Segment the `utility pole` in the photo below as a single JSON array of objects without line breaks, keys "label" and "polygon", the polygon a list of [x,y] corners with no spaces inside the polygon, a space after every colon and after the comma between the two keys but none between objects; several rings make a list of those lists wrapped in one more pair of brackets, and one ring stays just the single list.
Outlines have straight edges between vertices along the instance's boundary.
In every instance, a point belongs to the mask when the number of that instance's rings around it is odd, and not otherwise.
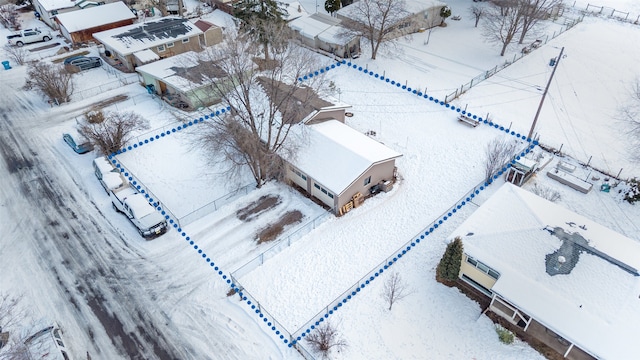
[{"label": "utility pole", "polygon": [[540,113],[546,96],[550,86],[552,80],[559,63],[562,57],[563,52],[565,48],[563,46],[555,63],[551,74],[541,99],[536,113],[531,126],[528,136],[528,138],[532,138],[535,127]]}]

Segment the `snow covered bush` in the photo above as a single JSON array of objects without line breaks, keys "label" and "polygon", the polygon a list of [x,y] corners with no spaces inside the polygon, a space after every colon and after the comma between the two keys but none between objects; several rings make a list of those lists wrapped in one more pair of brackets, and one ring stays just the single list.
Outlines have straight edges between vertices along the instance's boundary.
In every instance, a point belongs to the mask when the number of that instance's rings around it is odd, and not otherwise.
[{"label": "snow covered bush", "polygon": [[506,329],[501,326],[496,324],[495,329],[500,341],[505,344],[512,344],[514,341],[514,334],[510,331]]}]

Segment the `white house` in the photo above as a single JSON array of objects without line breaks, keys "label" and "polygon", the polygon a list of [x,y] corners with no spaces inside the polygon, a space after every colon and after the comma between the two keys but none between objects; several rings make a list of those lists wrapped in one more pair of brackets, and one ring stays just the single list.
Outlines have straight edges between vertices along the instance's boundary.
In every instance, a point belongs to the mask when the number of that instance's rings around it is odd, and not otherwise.
[{"label": "white house", "polygon": [[574,359],[636,359],[640,353],[640,343],[637,339],[640,319],[640,243],[565,208],[535,195],[510,183],[506,183],[451,234],[450,239],[460,236],[465,247],[459,277],[491,298],[490,310],[539,339],[566,357]]},{"label": "white house", "polygon": [[102,5],[106,3],[115,2],[112,0],[33,0],[34,8],[39,18],[53,29],[58,29],[58,25],[55,20],[55,17],[60,14],[96,6]]},{"label": "white house", "polygon": [[[404,0],[404,13],[396,12],[386,20],[391,23],[386,24],[386,28],[393,31],[390,33],[395,37],[417,32],[422,29],[434,27],[440,25],[443,19],[440,16],[440,11],[446,4],[437,0]],[[360,2],[365,0],[361,0],[355,2],[340,9],[336,12],[337,18],[349,21],[353,21],[366,24],[368,19],[363,18],[362,11],[359,10],[359,6],[363,6]],[[372,12],[372,19],[376,18],[376,13]],[[380,21],[373,21],[376,24]]]},{"label": "white house", "polygon": [[287,178],[312,196],[325,204],[337,214],[342,214],[359,205],[361,200],[368,195],[372,187],[389,186],[383,190],[389,190],[396,174],[395,161],[401,154],[364,134],[335,119],[328,119],[320,122],[298,123],[289,138],[300,144],[295,155],[284,159],[288,162]]},{"label": "white house", "polygon": [[349,34],[346,28],[341,25],[341,20],[321,13],[316,13],[311,15],[301,16],[289,22],[289,27],[296,32],[300,41],[305,45],[312,48],[319,49],[343,58],[356,57],[360,52],[360,36]]}]

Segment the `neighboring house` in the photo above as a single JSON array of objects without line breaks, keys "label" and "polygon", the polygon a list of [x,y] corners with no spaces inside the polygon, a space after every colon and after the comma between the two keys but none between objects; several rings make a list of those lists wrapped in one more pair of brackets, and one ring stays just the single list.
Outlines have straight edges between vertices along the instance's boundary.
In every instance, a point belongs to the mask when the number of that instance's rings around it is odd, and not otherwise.
[{"label": "neighboring house", "polygon": [[55,19],[59,26],[61,34],[73,44],[83,43],[95,41],[92,35],[97,32],[103,31],[133,24],[136,17],[130,9],[122,1],[116,2],[95,7],[91,7],[81,10],[61,14],[57,15]]},{"label": "neighboring house", "polygon": [[[141,83],[151,92],[158,94],[174,106],[193,109],[214,104],[220,102],[220,97],[212,86],[211,81],[208,77],[217,70],[217,76],[223,81],[227,74],[221,69],[216,67],[215,63],[199,60],[197,52],[188,52],[135,68],[139,74]],[[204,71],[206,76],[200,76],[201,81],[194,80]],[[203,67],[208,68],[203,71]]]},{"label": "neighboring house", "polygon": [[347,29],[340,25],[341,20],[321,13],[314,14],[300,17],[290,22],[289,25],[297,34],[300,41],[305,45],[315,49],[319,49],[343,58],[357,57],[360,53],[360,36],[349,34]]},{"label": "neighboring house", "polygon": [[453,232],[450,238],[462,237],[464,252],[459,277],[482,293],[491,298],[489,309],[570,359],[631,359],[640,354],[640,343],[637,338],[640,319],[640,243],[565,208],[535,195],[512,184],[506,183]]},{"label": "neighboring house", "polygon": [[193,24],[203,32],[203,34],[201,37],[201,44],[205,47],[209,47],[221,43],[223,39],[222,28],[208,21],[204,20],[198,20]]},{"label": "neighboring house", "polygon": [[126,70],[132,71],[138,66],[160,59],[191,51],[202,51],[201,41],[204,42],[204,33],[195,24],[184,18],[170,16],[105,31],[94,33],[93,37],[104,46],[104,54],[109,58],[122,63]]},{"label": "neighboring house", "polygon": [[54,20],[57,15],[104,4],[107,2],[113,2],[113,0],[110,1],[106,0],[99,1],[91,0],[33,0],[33,4],[37,17],[53,29],[58,29],[58,23]]},{"label": "neighboring house", "polygon": [[[395,26],[391,37],[397,37],[417,32],[421,30],[431,28],[440,25],[443,20],[440,16],[440,12],[442,7],[447,5],[439,0],[404,0],[406,15],[399,20],[387,25],[388,30]],[[336,11],[337,18],[349,21],[354,21],[362,23],[366,23],[366,19],[361,18],[362,15],[358,13],[357,8],[359,5],[357,1]]]},{"label": "neighboring house", "polygon": [[341,215],[358,206],[371,192],[380,190],[387,191],[391,189],[396,176],[395,160],[403,155],[333,118],[327,120],[295,125],[291,138],[299,144],[294,157],[287,159],[287,179],[301,188],[306,192],[326,205],[337,215]]}]

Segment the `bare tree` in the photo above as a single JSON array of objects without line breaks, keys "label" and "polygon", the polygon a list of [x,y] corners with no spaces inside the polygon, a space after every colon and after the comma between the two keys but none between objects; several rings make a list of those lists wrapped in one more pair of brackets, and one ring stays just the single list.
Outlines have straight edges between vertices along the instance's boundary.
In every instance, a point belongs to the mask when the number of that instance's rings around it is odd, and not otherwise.
[{"label": "bare tree", "polygon": [[522,29],[523,25],[521,8],[517,6],[519,0],[504,0],[497,3],[492,3],[485,12],[485,22],[483,22],[483,34],[488,41],[500,44],[501,48],[500,55],[504,56],[507,48],[514,38]]},{"label": "bare tree", "polygon": [[522,17],[522,27],[518,44],[522,44],[524,41],[527,34],[531,30],[537,27],[541,21],[547,18],[553,8],[561,4],[563,0],[520,0],[519,5],[521,9]]},{"label": "bare tree", "polygon": [[24,339],[18,331],[18,327],[25,321],[27,314],[24,308],[19,304],[23,296],[12,296],[0,293],[0,350],[1,348],[0,358],[4,360],[28,360],[27,354],[27,350],[24,344]]},{"label": "bare tree", "polygon": [[107,155],[114,153],[123,148],[132,137],[132,133],[136,130],[148,129],[148,121],[133,112],[104,112],[101,110],[86,112],[84,118],[77,126],[79,133],[88,139],[99,148],[102,154]]},{"label": "bare tree", "polygon": [[484,13],[485,9],[485,7],[483,6],[473,5],[468,9],[471,14],[475,19],[475,25],[473,26],[477,27],[480,19]]},{"label": "bare tree", "polygon": [[348,345],[334,326],[328,321],[323,325],[318,327],[306,337],[306,340],[316,352],[322,353],[322,359],[328,359],[333,351],[339,352],[345,349]]},{"label": "bare tree", "polygon": [[187,74],[194,81],[198,78],[201,83],[205,83],[233,110],[224,116],[216,117],[206,123],[208,129],[202,133],[200,144],[212,153],[211,161],[218,164],[223,160],[229,167],[224,171],[234,176],[245,167],[249,167],[258,188],[272,178],[281,178],[284,174],[284,163],[281,157],[290,158],[296,155],[296,141],[287,141],[293,128],[306,116],[313,112],[313,103],[327,90],[328,85],[323,74],[309,78],[303,82],[298,81],[308,74],[309,69],[319,69],[318,56],[287,41],[275,40],[279,33],[273,33],[271,44],[277,43],[281,46],[274,49],[272,59],[266,63],[259,56],[261,44],[257,44],[246,37],[241,36],[231,28],[225,35],[225,42],[203,54],[206,58],[199,73],[191,71]]},{"label": "bare tree", "polygon": [[640,162],[640,152],[638,151],[640,148],[640,78],[636,78],[630,89],[628,102],[619,108],[617,117],[623,125],[622,127],[628,136],[628,140],[631,142],[630,147],[631,156],[636,162]]},{"label": "bare tree", "polygon": [[0,2],[0,24],[9,29],[15,30],[19,30],[21,26],[20,24],[19,15],[16,4],[7,3],[1,4]]},{"label": "bare tree", "polygon": [[375,59],[379,48],[381,44],[388,42],[397,36],[400,29],[405,25],[402,21],[409,15],[404,0],[360,0],[343,10],[348,12],[348,19],[342,23],[353,32],[362,36],[369,40],[371,47],[371,59]]},{"label": "bare tree", "polygon": [[485,178],[487,181],[491,181],[492,176],[512,159],[517,149],[517,141],[510,141],[503,137],[497,137],[487,144],[485,151]]},{"label": "bare tree", "polygon": [[389,306],[388,310],[391,311],[393,304],[403,299],[411,293],[407,285],[403,281],[399,273],[394,271],[387,279],[384,285],[382,296]]},{"label": "bare tree", "polygon": [[10,59],[17,63],[19,65],[25,65],[28,52],[28,51],[22,47],[12,46],[9,45],[5,45],[5,52],[9,55]]},{"label": "bare tree", "polygon": [[36,89],[40,91],[52,102],[58,104],[69,102],[74,89],[72,78],[72,74],[63,67],[59,65],[55,65],[41,61],[29,62],[27,73],[28,79],[25,84],[24,88],[28,90]]}]

